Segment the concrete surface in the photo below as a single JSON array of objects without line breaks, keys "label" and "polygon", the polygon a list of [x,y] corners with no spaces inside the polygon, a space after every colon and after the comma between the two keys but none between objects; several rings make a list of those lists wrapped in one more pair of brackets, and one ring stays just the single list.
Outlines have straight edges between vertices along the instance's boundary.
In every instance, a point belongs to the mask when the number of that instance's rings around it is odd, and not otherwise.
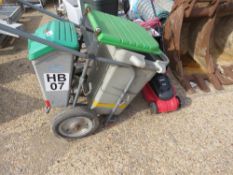
[{"label": "concrete surface", "polygon": [[[155,115],[151,115],[147,105],[140,94],[126,111],[120,116],[119,120],[115,125],[87,138],[80,140],[69,142],[55,137],[51,131],[50,126],[52,118],[60,110],[54,109],[48,116],[44,112],[40,89],[31,65],[27,60],[26,41],[20,39],[16,41],[16,44],[12,47],[5,48],[0,51],[0,175],[65,175],[120,174],[139,175],[169,174],[206,174],[210,175],[217,174],[233,174],[233,86],[225,87],[224,91],[218,91],[213,90],[209,93],[199,92],[193,95],[186,95],[182,88],[177,85],[179,96],[180,94],[185,105],[182,109],[176,112],[165,114]],[[28,31],[32,32],[37,27],[49,19],[36,12],[28,12],[22,20],[25,24]]]}]

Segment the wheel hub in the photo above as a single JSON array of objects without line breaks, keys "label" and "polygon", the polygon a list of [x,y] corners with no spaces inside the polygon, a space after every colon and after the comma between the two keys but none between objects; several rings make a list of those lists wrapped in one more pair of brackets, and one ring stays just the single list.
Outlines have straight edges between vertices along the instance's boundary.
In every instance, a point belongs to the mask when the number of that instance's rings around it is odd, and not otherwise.
[{"label": "wheel hub", "polygon": [[67,137],[81,137],[85,135],[90,132],[93,126],[92,122],[89,118],[83,117],[75,117],[65,120],[60,124],[58,129],[61,134]]}]

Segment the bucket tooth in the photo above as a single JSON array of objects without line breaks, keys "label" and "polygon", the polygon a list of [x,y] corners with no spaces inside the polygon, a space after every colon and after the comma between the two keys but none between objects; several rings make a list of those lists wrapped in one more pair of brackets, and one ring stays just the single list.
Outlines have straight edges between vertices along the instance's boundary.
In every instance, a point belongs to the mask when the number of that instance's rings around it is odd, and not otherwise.
[{"label": "bucket tooth", "polygon": [[228,66],[230,67],[221,67],[221,70],[224,72],[222,73],[219,71],[216,72],[216,74],[222,84],[227,85],[228,85],[232,84],[233,78],[233,66]]},{"label": "bucket tooth", "polygon": [[194,82],[196,82],[198,86],[202,91],[206,92],[210,92],[210,88],[208,87],[206,83],[206,79],[202,77],[199,75],[193,75]]},{"label": "bucket tooth", "polygon": [[195,91],[193,87],[191,86],[190,82],[190,78],[188,77],[186,77],[180,80],[180,82],[181,84],[187,92],[191,94],[195,93]]},{"label": "bucket tooth", "polygon": [[223,87],[217,76],[214,74],[208,74],[210,82],[212,83],[216,90],[223,90]]}]

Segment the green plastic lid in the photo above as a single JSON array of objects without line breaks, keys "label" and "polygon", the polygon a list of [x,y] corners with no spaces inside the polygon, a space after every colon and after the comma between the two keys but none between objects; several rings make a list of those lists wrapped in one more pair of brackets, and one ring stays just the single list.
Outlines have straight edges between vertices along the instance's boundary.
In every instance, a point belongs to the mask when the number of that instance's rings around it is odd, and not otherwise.
[{"label": "green plastic lid", "polygon": [[158,44],[152,36],[143,28],[137,24],[128,20],[101,12],[93,10],[91,10],[87,15],[89,21],[90,21],[92,27],[96,32],[99,28],[100,29],[100,33],[98,34],[97,39],[100,43],[113,45],[122,48],[139,52],[153,54],[158,55],[162,54]]},{"label": "green plastic lid", "polygon": [[[68,22],[59,21],[57,20],[53,20],[37,29],[34,34],[36,36],[50,41],[56,44],[67,47],[73,49],[77,49],[78,47],[78,38],[76,30],[74,25]],[[54,51],[55,49],[49,46],[39,43],[35,41],[29,40],[28,43],[28,59],[30,60],[34,60],[44,55]]]}]

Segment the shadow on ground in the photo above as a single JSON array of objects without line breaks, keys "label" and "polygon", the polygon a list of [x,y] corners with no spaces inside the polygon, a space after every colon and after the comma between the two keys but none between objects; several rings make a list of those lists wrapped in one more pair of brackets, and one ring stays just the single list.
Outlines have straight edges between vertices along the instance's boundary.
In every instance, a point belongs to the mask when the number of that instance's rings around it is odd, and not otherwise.
[{"label": "shadow on ground", "polygon": [[20,20],[21,24],[22,22],[24,26],[24,30],[28,32],[33,33],[40,25],[41,21],[43,17],[42,15],[35,15],[33,16],[23,16]]},{"label": "shadow on ground", "polygon": [[[134,115],[143,111],[148,110],[148,115],[155,115],[156,118],[156,115],[151,113],[149,109],[150,109],[149,105],[145,100],[142,94],[140,92],[137,96],[131,103],[128,107],[121,115],[116,117],[116,121],[106,127],[101,129],[102,130],[108,129],[115,126],[116,125],[120,124],[125,121],[129,119],[134,116],[136,116]],[[188,96],[187,98],[187,93],[178,82],[170,72],[169,75],[169,76],[173,85],[176,89],[176,95],[180,97],[181,101],[181,109],[189,107],[192,103],[192,101]],[[173,111],[174,113],[177,111]],[[160,115],[161,114],[156,114],[158,115]],[[138,117],[140,117],[139,114]],[[166,117],[166,115],[163,116]]]},{"label": "shadow on ground", "polygon": [[30,62],[25,58],[19,58],[21,59],[14,60],[6,63],[0,64],[0,84],[4,84],[9,83],[11,82],[19,79],[18,77],[28,73],[30,74],[34,74],[32,66]]},{"label": "shadow on ground", "polygon": [[32,112],[36,110],[41,108],[42,105],[43,107],[43,101],[39,99],[28,96],[28,95],[17,92],[1,87],[0,88],[0,94],[1,92],[0,99],[0,123],[2,123],[10,121],[15,119],[21,116]]},{"label": "shadow on ground", "polygon": [[[23,24],[23,30],[26,32],[30,33],[34,33],[35,30],[40,26],[40,22],[41,22],[43,16],[42,16],[36,15],[38,16],[25,16],[21,17],[20,21],[19,22]],[[13,53],[11,52],[16,52],[21,51],[27,48],[27,39],[20,39],[14,38],[14,40],[6,44],[4,48],[7,48],[1,50],[1,54],[0,55],[9,54]]]}]

